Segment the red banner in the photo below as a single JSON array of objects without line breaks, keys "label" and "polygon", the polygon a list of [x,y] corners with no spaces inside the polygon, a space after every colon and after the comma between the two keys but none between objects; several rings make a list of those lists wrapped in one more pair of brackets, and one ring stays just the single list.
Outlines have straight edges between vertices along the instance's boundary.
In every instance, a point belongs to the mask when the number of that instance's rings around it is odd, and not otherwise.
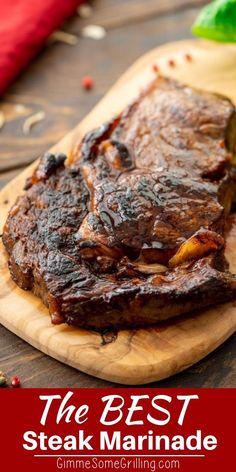
[{"label": "red banner", "polygon": [[30,471],[85,470],[107,470],[142,471],[179,470],[185,472],[203,471],[213,472],[234,470],[235,406],[235,389],[168,389],[132,388],[124,389],[0,389],[1,408],[1,470],[7,471],[22,470],[26,472]]}]

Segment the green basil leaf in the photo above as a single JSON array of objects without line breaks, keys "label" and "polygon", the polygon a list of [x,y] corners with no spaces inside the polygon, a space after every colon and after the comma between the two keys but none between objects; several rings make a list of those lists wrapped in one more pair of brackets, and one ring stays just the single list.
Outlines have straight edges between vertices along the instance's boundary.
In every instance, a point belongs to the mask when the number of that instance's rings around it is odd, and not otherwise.
[{"label": "green basil leaf", "polygon": [[202,9],[193,26],[192,29],[193,34],[197,36],[217,41],[226,42],[236,42],[236,0],[216,0],[207,5]]}]

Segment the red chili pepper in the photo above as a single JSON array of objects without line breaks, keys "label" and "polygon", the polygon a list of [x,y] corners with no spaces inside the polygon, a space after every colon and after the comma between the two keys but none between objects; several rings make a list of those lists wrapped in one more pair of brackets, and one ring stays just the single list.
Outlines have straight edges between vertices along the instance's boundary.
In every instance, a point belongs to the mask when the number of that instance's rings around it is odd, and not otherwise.
[{"label": "red chili pepper", "polygon": [[169,59],[168,64],[170,67],[175,67],[176,65],[175,61],[173,59]]},{"label": "red chili pepper", "polygon": [[190,62],[194,59],[193,58],[191,54],[187,53],[185,55],[185,59]]},{"label": "red chili pepper", "polygon": [[159,72],[159,66],[157,64],[153,64],[152,68],[154,72]]},{"label": "red chili pepper", "polygon": [[91,90],[89,89],[93,88],[94,82],[93,78],[90,76],[84,76],[82,79],[81,83],[83,88],[86,90]]},{"label": "red chili pepper", "polygon": [[17,376],[15,376],[11,378],[11,384],[13,388],[19,387],[21,383],[19,377]]}]

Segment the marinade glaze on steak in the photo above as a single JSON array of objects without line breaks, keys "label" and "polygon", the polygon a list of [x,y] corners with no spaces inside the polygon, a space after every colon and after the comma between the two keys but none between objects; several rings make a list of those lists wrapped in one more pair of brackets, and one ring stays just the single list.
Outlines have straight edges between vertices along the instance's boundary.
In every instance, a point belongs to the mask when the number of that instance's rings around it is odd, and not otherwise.
[{"label": "marinade glaze on steak", "polygon": [[42,158],[38,167],[27,183],[25,194],[18,198],[10,213],[4,229],[3,241],[9,254],[9,265],[12,277],[21,288],[33,291],[48,306],[53,323],[65,322],[71,325],[96,329],[146,326],[189,311],[236,298],[236,277],[228,271],[224,255],[224,235],[226,218],[230,211],[235,192],[235,182],[232,162],[236,144],[236,114],[233,104],[224,97],[198,91],[169,79],[158,78],[143,92],[137,100],[117,118],[86,135],[79,146],[73,164],[65,165],[65,156],[47,154]]}]

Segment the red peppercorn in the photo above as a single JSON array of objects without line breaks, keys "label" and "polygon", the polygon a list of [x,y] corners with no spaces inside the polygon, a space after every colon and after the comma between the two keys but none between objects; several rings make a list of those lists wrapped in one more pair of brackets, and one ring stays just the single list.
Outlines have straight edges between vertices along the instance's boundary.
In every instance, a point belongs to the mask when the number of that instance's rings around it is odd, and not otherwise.
[{"label": "red peppercorn", "polygon": [[171,67],[175,67],[176,64],[174,60],[172,59],[171,58],[168,62],[168,65]]},{"label": "red peppercorn", "polygon": [[194,59],[192,57],[191,54],[187,53],[186,53],[185,55],[185,59],[190,62]]},{"label": "red peppercorn", "polygon": [[12,376],[11,383],[11,384],[13,388],[19,387],[21,383],[19,378],[18,376],[14,376],[13,378]]},{"label": "red peppercorn", "polygon": [[159,68],[157,64],[153,64],[152,68],[154,72],[159,72]]},{"label": "red peppercorn", "polygon": [[84,76],[82,79],[81,83],[83,88],[86,90],[89,90],[93,87],[94,83],[93,78],[90,76]]}]

